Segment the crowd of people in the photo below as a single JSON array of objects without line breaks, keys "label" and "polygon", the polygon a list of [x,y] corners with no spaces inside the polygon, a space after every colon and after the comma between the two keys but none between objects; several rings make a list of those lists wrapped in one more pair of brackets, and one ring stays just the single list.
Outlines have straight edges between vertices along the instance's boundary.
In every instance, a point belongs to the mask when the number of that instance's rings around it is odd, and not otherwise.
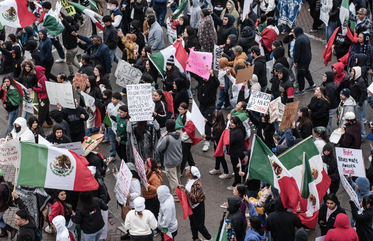
[{"label": "crowd of people", "polygon": [[[125,234],[120,239],[149,241],[161,233],[162,240],[191,239],[179,237],[175,203],[184,202],[193,212],[189,216],[192,240],[213,240],[213,234],[205,226],[205,200],[210,197],[205,194],[197,159],[193,151],[202,140],[202,151],[207,152],[214,145],[215,164],[208,173],[222,179],[233,179],[227,189],[234,193],[220,206],[227,210],[227,235],[239,241],[284,240],[308,240],[307,228],[296,214],[286,210],[277,190],[269,184],[253,179],[241,180],[247,176],[250,159],[249,143],[254,132],[274,154],[279,155],[312,135],[331,182],[328,193],[323,198],[317,221],[325,240],[373,240],[373,195],[370,190],[373,184],[373,166],[366,169],[366,177],[347,177],[357,195],[361,210],[351,201],[350,221],[336,194],[340,187],[340,178],[334,147],[359,149],[367,136],[366,127],[373,130],[373,122],[368,122],[366,111],[367,103],[373,108],[373,95],[368,89],[372,66],[372,48],[370,44],[372,29],[370,6],[363,1],[350,1],[358,12],[351,10],[347,28],[340,21],[341,1],[333,1],[326,30],[327,45],[324,54],[326,64],[335,54],[338,60],[322,77],[322,84],[317,86],[309,69],[311,62],[322,58],[312,55],[311,41],[301,26],[286,26],[278,23],[277,0],[254,0],[248,12],[243,13],[246,0],[172,0],[121,0],[73,1],[94,10],[100,18],[92,20],[77,8],[74,16],[55,11],[52,3],[44,0],[28,2],[29,9],[38,18],[34,25],[20,28],[4,37],[0,47],[2,84],[0,95],[8,122],[3,141],[15,140],[40,144],[42,138],[54,145],[81,142],[84,150],[84,155],[99,186],[97,190],[78,192],[37,187],[17,186],[13,192],[12,184],[4,180],[4,173],[0,169],[0,238],[17,236],[17,240],[40,240],[41,232],[56,233],[56,240],[102,240],[107,238],[109,192],[104,180],[111,162],[123,159],[132,175],[128,196],[115,195],[116,201],[122,209]],[[118,92],[113,76],[117,63],[123,60],[142,72],[140,84],[151,84],[154,109],[152,120],[132,122],[127,103],[131,102],[124,88]],[[176,32],[177,41],[181,41],[187,54],[192,50],[220,54],[217,71],[210,69],[208,79],[179,67],[177,54],[166,57],[163,71],[157,68],[149,56],[165,49],[168,42],[164,36],[168,28]],[[307,91],[315,91],[308,105],[299,107],[297,115],[290,128],[283,131],[279,129],[281,119],[271,120],[269,112],[263,114],[250,109],[250,99],[253,91],[269,93],[272,100],[279,98],[283,105],[300,100]],[[46,87],[48,81],[66,84],[75,83],[75,72],[87,76],[85,87],[74,92],[75,108],[65,108],[60,104],[51,107]],[[197,100],[199,109],[205,120],[205,131],[200,137],[197,133],[190,110],[193,99]],[[320,30],[320,5],[313,1],[309,1],[311,15],[314,21],[310,33]],[[3,215],[13,203],[19,208],[14,217],[19,230],[5,223]],[[253,75],[242,83],[235,82],[239,71],[253,67]],[[134,148],[144,162],[146,180],[145,185],[135,163],[136,155]],[[82,34],[83,24],[92,24],[92,36]],[[103,143],[110,143],[108,156],[104,157],[99,149]],[[56,72],[54,63],[67,65],[68,73]],[[94,99],[95,110],[88,106],[83,93]],[[329,136],[336,131],[341,134],[340,140],[332,143]],[[99,32],[94,22],[98,19],[102,22],[103,30]],[[112,171],[118,181],[119,170],[115,165]],[[170,7],[172,13],[167,24],[165,18]],[[188,178],[184,186],[179,179],[183,176]],[[53,46],[60,59],[54,60]],[[165,176],[169,185],[162,180]],[[369,160],[373,157],[373,148]]]}]

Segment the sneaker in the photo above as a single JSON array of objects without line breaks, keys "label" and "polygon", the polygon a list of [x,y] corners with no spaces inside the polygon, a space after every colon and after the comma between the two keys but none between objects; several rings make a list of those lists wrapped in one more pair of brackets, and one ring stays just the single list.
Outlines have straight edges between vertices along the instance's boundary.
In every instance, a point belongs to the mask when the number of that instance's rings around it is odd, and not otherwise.
[{"label": "sneaker", "polygon": [[159,234],[161,233],[156,230],[153,231],[154,237],[157,237],[159,235],[161,235]]},{"label": "sneaker", "polygon": [[209,141],[205,141],[204,145],[202,149],[202,151],[207,152],[209,150],[210,146],[210,142]]},{"label": "sneaker", "polygon": [[219,178],[222,179],[230,179],[232,176],[229,174],[224,174],[226,173],[219,175]]},{"label": "sneaker", "polygon": [[64,63],[67,61],[64,59],[59,59],[54,62],[56,63]]},{"label": "sneaker", "polygon": [[300,90],[296,91],[295,90],[294,95],[301,95],[305,94],[305,90],[299,91]]},{"label": "sneaker", "polygon": [[45,227],[44,230],[46,233],[51,234],[53,233],[53,230],[49,225]]},{"label": "sneaker", "polygon": [[221,171],[219,170],[213,169],[209,171],[209,174],[213,175],[217,174],[221,174]]},{"label": "sneaker", "polygon": [[368,120],[367,122],[367,118],[362,118],[364,124],[367,124]]},{"label": "sneaker", "polygon": [[232,191],[236,188],[232,186],[228,186],[227,189],[231,191]]},{"label": "sneaker", "polygon": [[312,84],[314,85],[308,87],[308,88],[305,89],[305,91],[311,91],[315,89],[316,89],[317,85],[316,87],[316,84]]},{"label": "sneaker", "polygon": [[298,82],[296,80],[293,84],[294,89],[295,88],[299,86]]},{"label": "sneaker", "polygon": [[309,32],[312,33],[314,33],[318,31],[318,30],[311,29]]},{"label": "sneaker", "polygon": [[281,34],[281,35],[285,35],[287,32],[286,31],[282,31]]},{"label": "sneaker", "polygon": [[115,156],[110,156],[109,159],[109,163],[112,162],[114,162],[116,160]]}]

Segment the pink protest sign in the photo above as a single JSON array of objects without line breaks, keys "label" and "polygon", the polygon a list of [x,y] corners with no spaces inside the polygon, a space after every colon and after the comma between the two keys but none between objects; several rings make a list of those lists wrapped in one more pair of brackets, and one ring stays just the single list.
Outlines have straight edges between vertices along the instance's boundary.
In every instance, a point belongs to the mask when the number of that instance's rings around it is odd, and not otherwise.
[{"label": "pink protest sign", "polygon": [[189,56],[187,65],[186,70],[194,73],[208,80],[210,75],[209,71],[212,67],[212,53],[194,51],[194,47],[190,50],[190,54]]}]

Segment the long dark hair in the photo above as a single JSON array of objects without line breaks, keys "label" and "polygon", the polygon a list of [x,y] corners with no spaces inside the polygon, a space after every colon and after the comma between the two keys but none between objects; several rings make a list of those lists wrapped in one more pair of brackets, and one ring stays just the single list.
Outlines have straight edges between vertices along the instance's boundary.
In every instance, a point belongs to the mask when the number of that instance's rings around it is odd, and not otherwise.
[{"label": "long dark hair", "polygon": [[70,211],[66,204],[66,200],[64,201],[60,199],[58,198],[60,197],[58,197],[61,192],[65,192],[67,196],[67,192],[64,190],[56,190],[54,193],[54,201],[53,203],[57,201],[61,203],[63,205],[65,212],[65,214],[69,213]]},{"label": "long dark hair", "polygon": [[224,130],[226,125],[225,122],[224,116],[222,112],[219,110],[218,109],[215,113],[215,121],[213,125],[213,129],[218,130]]},{"label": "long dark hair", "polygon": [[166,99],[165,96],[162,90],[159,89],[154,91],[157,92],[160,97],[161,95],[161,101],[164,101],[165,103]]},{"label": "long dark hair", "polygon": [[315,127],[314,130],[315,133],[319,134],[321,139],[325,141],[327,143],[329,143],[330,142],[329,137],[326,130],[321,132],[318,131],[318,127]]},{"label": "long dark hair", "polygon": [[231,118],[231,121],[237,126],[235,127],[242,130],[244,134],[246,134],[246,130],[242,123],[242,121],[238,118],[240,117],[235,116]]},{"label": "long dark hair", "polygon": [[[31,129],[33,124],[35,121],[39,124],[38,118],[34,117],[36,116],[31,115],[29,118],[28,123],[29,128]],[[38,128],[37,126],[36,130]]]},{"label": "long dark hair", "polygon": [[312,123],[310,115],[307,107],[302,107],[298,110],[302,113],[302,117],[300,117],[298,116],[297,122],[299,122],[298,128],[300,129],[305,123],[309,123],[311,126],[312,128]]},{"label": "long dark hair", "polygon": [[96,80],[96,76],[90,76],[89,75],[88,80],[90,84],[91,91],[98,87]]},{"label": "long dark hair", "polygon": [[102,79],[106,78],[104,69],[102,65],[99,64],[94,67],[97,68],[99,72],[100,76],[100,80],[104,80]]},{"label": "long dark hair", "polygon": [[154,171],[160,180],[162,178],[159,169],[157,162],[154,158],[149,158],[145,161],[149,162],[147,161],[149,160],[151,164],[150,171],[147,171],[146,176],[146,177],[148,181],[153,173]]},{"label": "long dark hair", "polygon": [[237,187],[238,194],[240,198],[243,198],[244,195],[246,195],[246,185],[244,184],[237,184],[236,188]]},{"label": "long dark hair", "polygon": [[144,139],[144,135],[147,130],[147,121],[138,121],[136,126],[135,129],[135,135],[137,140],[139,141]]},{"label": "long dark hair", "polygon": [[328,103],[330,107],[330,101],[327,95],[327,91],[325,86],[321,86],[319,87],[321,94],[321,98],[322,98],[328,102]]},{"label": "long dark hair", "polygon": [[[183,102],[178,106],[180,107],[187,110],[188,112],[188,107],[187,103]],[[186,117],[187,119],[186,115],[187,116],[185,112],[182,118],[183,125],[187,124],[186,123]]]},{"label": "long dark hair", "polygon": [[10,80],[10,85],[14,87],[18,92],[21,96],[20,90],[19,90],[17,85],[15,81],[10,75],[6,75],[3,79],[3,84],[5,80],[6,79]]},{"label": "long dark hair", "polygon": [[79,196],[79,200],[77,204],[77,209],[78,209],[82,212],[90,212],[94,210],[95,209],[95,205],[94,205],[92,193],[89,191],[83,191],[85,192],[80,192]]},{"label": "long dark hair", "polygon": [[[21,64],[21,73],[19,79],[20,80],[22,81],[25,86],[27,86],[27,80],[28,82],[27,76],[31,74],[35,75],[35,66],[33,62],[33,61],[26,59]],[[26,64],[27,65],[29,65],[30,69],[30,70],[28,73],[25,69]]]}]

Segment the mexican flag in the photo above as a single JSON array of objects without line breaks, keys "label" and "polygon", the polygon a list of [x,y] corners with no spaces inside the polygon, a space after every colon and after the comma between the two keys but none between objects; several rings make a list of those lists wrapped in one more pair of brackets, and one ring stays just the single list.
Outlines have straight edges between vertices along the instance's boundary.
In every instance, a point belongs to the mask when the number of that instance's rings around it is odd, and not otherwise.
[{"label": "mexican flag", "polygon": [[27,0],[7,0],[0,2],[0,21],[3,26],[7,26],[15,28],[23,28],[28,26],[32,24],[36,21],[36,18],[33,13],[29,11],[27,6],[28,2]]},{"label": "mexican flag", "polygon": [[164,79],[166,72],[166,64],[167,60],[170,56],[174,56],[175,66],[179,68],[180,72],[184,72],[186,68],[186,63],[188,59],[188,55],[184,48],[183,43],[182,41],[176,41],[174,44],[156,53],[149,55],[149,58],[154,65],[160,73]]},{"label": "mexican flag", "polygon": [[312,137],[309,137],[279,156],[279,159],[282,163],[289,171],[294,178],[301,194],[300,207],[302,211],[298,216],[304,225],[314,230],[317,221],[318,211],[320,206],[320,202],[328,190],[331,181],[323,167],[323,162],[318,150],[313,141]]},{"label": "mexican flag", "polygon": [[69,5],[70,4],[76,8],[76,10],[81,12],[88,16],[91,20],[96,26],[97,27],[98,27],[102,32],[104,28],[102,24],[102,19],[103,17],[97,13],[77,3],[69,1]]},{"label": "mexican flag", "polygon": [[347,0],[342,0],[342,2],[340,8],[339,18],[342,26],[342,31],[345,36],[347,32],[347,31],[346,27],[348,26],[349,14],[349,1]]},{"label": "mexican flag", "polygon": [[296,181],[293,176],[284,165],[273,153],[260,138],[255,135],[252,149],[251,154],[247,178],[260,180],[272,185],[274,187],[279,191],[280,195],[284,208],[296,208],[300,199],[300,193]]},{"label": "mexican flag", "polygon": [[44,17],[42,26],[54,37],[58,36],[64,29],[64,28],[60,19],[58,18],[57,13],[56,13],[51,10]]},{"label": "mexican flag", "polygon": [[110,118],[108,114],[106,114],[103,121],[101,121],[114,131],[115,135],[116,134],[117,128],[117,123]]},{"label": "mexican flag", "polygon": [[83,157],[78,155],[72,151],[55,147],[32,143],[20,142],[20,153],[19,170],[17,180],[17,185],[29,186],[64,190],[79,191],[84,191],[97,190],[99,185],[98,184],[88,167],[88,161]]},{"label": "mexican flag", "polygon": [[227,233],[227,227],[225,219],[224,218],[221,222],[221,223],[218,230],[217,231],[214,237],[213,241],[226,241],[228,240]]},{"label": "mexican flag", "polygon": [[188,2],[188,0],[182,0],[182,1],[178,7],[173,14],[172,19],[175,20],[179,17],[179,16],[184,10]]},{"label": "mexican flag", "polygon": [[96,127],[100,127],[101,125],[101,111],[96,107],[95,102],[95,98],[87,94],[83,91],[77,90],[77,92],[80,96],[81,100],[84,102],[86,111],[89,115],[89,119],[87,120],[87,124],[90,123],[94,123],[95,128]]}]

